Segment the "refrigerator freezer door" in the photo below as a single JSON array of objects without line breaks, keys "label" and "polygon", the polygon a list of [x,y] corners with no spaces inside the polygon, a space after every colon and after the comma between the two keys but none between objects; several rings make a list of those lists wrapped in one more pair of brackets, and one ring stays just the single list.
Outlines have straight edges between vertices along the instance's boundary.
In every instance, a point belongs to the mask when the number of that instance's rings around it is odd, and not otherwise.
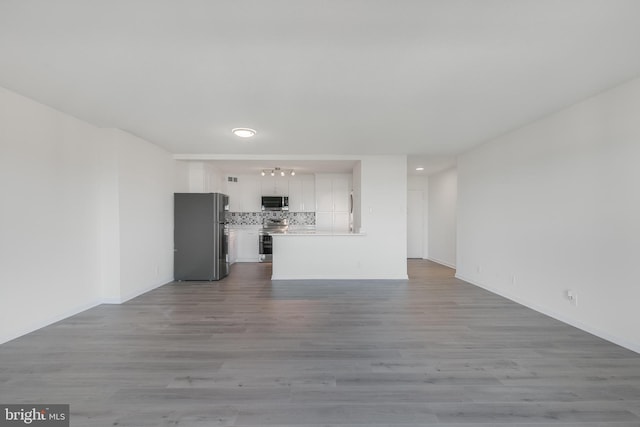
[{"label": "refrigerator freezer door", "polygon": [[229,274],[228,252],[228,236],[225,232],[224,224],[218,224],[214,230],[214,244],[215,242],[213,262],[214,262],[213,280],[220,280]]},{"label": "refrigerator freezer door", "polygon": [[213,222],[214,232],[213,239],[214,243],[213,264],[213,280],[219,280],[227,276],[229,271],[228,256],[228,236],[225,232],[225,209],[228,204],[228,196],[218,193],[213,193],[213,209],[214,215]]}]

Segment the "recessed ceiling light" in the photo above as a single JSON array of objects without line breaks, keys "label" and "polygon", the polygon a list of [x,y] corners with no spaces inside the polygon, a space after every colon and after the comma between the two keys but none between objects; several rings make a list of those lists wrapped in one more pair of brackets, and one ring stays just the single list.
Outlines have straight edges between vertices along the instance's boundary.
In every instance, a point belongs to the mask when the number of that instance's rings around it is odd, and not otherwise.
[{"label": "recessed ceiling light", "polygon": [[236,128],[232,129],[232,131],[236,136],[244,138],[248,138],[253,136],[257,133],[255,130],[248,128]]},{"label": "recessed ceiling light", "polygon": [[424,167],[418,167],[417,166],[416,171],[423,171],[424,169]]}]

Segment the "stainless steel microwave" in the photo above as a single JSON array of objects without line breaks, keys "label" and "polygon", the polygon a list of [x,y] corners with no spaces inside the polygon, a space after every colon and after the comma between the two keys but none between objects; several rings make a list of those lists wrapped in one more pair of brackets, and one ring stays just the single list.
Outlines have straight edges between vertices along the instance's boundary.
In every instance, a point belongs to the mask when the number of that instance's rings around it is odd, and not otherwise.
[{"label": "stainless steel microwave", "polygon": [[289,211],[289,202],[288,197],[282,196],[262,196],[262,202],[261,206],[263,211]]}]

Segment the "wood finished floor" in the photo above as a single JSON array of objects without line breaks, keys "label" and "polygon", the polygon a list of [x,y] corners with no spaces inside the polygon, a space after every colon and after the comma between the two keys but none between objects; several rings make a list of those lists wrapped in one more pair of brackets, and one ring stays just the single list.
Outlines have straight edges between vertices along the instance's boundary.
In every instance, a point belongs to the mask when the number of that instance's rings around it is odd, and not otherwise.
[{"label": "wood finished floor", "polygon": [[102,305],[0,346],[0,403],[71,403],[71,426],[355,426],[550,426],[640,427],[640,356],[454,278],[452,270],[427,261],[410,260],[408,281],[384,281],[270,282],[270,266],[263,264],[235,264],[229,277],[219,282],[171,283],[121,305]]}]

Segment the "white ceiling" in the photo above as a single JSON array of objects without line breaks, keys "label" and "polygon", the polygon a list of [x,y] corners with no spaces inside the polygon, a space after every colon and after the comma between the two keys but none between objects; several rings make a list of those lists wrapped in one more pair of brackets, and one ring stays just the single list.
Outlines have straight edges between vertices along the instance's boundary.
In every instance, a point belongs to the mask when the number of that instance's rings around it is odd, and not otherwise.
[{"label": "white ceiling", "polygon": [[[117,1],[112,0],[0,0],[0,85],[97,125],[124,129],[180,154],[408,154],[410,168],[420,163],[450,162],[459,152],[611,87],[640,75],[640,0],[158,0]],[[243,141],[229,133],[233,127],[252,127],[259,131],[255,138]]]}]

